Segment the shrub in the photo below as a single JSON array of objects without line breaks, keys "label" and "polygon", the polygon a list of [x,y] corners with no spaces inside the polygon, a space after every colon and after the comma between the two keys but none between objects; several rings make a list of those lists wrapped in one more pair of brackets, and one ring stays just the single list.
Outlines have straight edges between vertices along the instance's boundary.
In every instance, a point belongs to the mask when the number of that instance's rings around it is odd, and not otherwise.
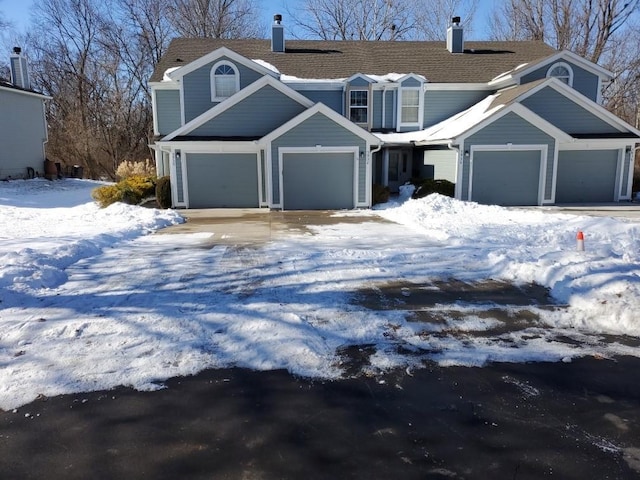
[{"label": "shrub", "polygon": [[451,197],[454,197],[455,193],[455,184],[449,181],[442,179],[425,179],[416,184],[416,188],[412,195],[413,199],[421,198],[433,193],[437,193]]},{"label": "shrub", "polygon": [[110,185],[96,188],[92,192],[92,197],[103,208],[108,206],[116,202],[121,202],[134,205],[138,204],[148,197],[153,197],[155,194],[155,186],[156,182],[153,177],[146,176],[132,176],[114,185]]},{"label": "shrub", "polygon": [[172,204],[170,178],[169,176],[165,176],[158,179],[156,183],[155,195],[158,207],[164,209],[171,208]]},{"label": "shrub", "polygon": [[372,195],[373,204],[384,203],[388,201],[390,196],[390,192],[389,188],[378,184],[373,184]]},{"label": "shrub", "polygon": [[117,167],[116,174],[117,178],[122,179],[126,179],[134,176],[149,177],[155,177],[156,175],[155,166],[149,158],[145,160],[136,162],[132,161],[124,161]]}]

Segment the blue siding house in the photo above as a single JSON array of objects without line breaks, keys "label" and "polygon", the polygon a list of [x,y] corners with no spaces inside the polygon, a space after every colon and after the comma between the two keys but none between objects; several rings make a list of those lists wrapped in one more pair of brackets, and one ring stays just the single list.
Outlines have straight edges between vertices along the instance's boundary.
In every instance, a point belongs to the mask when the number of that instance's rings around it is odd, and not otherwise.
[{"label": "blue siding house", "polygon": [[11,80],[7,81],[0,80],[0,143],[2,147],[0,154],[0,180],[28,178],[44,172],[45,146],[48,139],[45,112],[45,103],[50,97],[32,90],[30,82],[27,61],[20,49],[16,47],[10,58]]},{"label": "blue siding house", "polygon": [[541,42],[466,42],[459,18],[454,17],[445,42],[386,42],[286,40],[280,15],[275,15],[271,40],[174,39],[151,77],[155,141],[153,146],[158,174],[171,176],[174,207],[190,208],[231,207],[263,207],[277,209],[346,209],[371,207],[373,184],[388,186],[393,192],[413,177],[445,179],[455,183],[455,196],[460,199],[500,205],[537,205],[584,202],[608,202],[632,199],[633,151],[640,132],[600,106],[603,85],[612,80],[612,73],[570,52],[556,50]]}]

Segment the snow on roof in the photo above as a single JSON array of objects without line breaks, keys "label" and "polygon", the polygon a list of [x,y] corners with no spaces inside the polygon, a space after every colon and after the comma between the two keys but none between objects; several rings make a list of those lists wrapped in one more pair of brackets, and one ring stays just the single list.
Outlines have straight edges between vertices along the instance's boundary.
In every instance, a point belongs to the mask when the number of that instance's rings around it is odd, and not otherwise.
[{"label": "snow on roof", "polygon": [[524,63],[517,66],[513,69],[503,73],[493,78],[490,82],[494,82],[498,80],[509,76],[530,64],[528,63]]},{"label": "snow on roof", "polygon": [[256,63],[261,66],[278,74],[280,74],[280,72],[277,67],[276,67],[270,63],[260,59],[252,59],[253,62]]},{"label": "snow on roof", "polygon": [[[370,79],[377,83],[394,83],[409,75],[426,80],[424,76],[416,74],[396,73],[391,72],[383,75],[370,74],[362,73],[361,75]],[[285,83],[344,83],[348,78],[303,78],[281,74],[281,80]]]},{"label": "snow on roof", "polygon": [[382,133],[374,134],[385,143],[392,143],[407,144],[411,143],[420,144],[427,144],[444,143],[452,139],[471,128],[490,116],[497,111],[504,107],[504,105],[493,101],[497,100],[500,94],[495,94],[487,97],[470,108],[426,129],[411,132],[380,134]]},{"label": "snow on roof", "polygon": [[163,80],[161,81],[166,82],[173,81],[173,80],[170,75],[172,73],[182,67],[172,67],[165,70],[165,71],[163,75]]},{"label": "snow on roof", "polygon": [[343,83],[347,78],[332,78],[334,79],[326,78],[319,78],[315,79],[311,78],[301,78],[289,75],[282,74],[280,78],[281,81],[285,83]]}]

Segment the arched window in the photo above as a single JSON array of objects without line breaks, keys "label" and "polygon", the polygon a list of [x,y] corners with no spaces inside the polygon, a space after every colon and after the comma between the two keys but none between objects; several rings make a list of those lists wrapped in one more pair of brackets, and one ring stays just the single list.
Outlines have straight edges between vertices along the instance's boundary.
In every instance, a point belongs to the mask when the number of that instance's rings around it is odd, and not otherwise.
[{"label": "arched window", "polygon": [[553,64],[548,70],[546,77],[554,77],[566,84],[572,87],[573,79],[573,71],[571,67],[565,63],[562,62]]},{"label": "arched window", "polygon": [[225,61],[216,63],[212,68],[211,73],[211,93],[212,101],[219,102],[235,94],[239,89],[239,75],[237,70],[234,65]]}]

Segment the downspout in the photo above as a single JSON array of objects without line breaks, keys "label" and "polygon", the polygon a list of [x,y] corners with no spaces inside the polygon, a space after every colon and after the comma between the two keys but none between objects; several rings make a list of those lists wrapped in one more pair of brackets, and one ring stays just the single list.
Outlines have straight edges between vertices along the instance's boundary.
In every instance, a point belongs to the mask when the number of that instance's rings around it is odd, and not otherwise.
[{"label": "downspout", "polygon": [[386,103],[387,85],[383,86],[382,99],[382,123],[381,128],[384,130],[386,127]]}]

